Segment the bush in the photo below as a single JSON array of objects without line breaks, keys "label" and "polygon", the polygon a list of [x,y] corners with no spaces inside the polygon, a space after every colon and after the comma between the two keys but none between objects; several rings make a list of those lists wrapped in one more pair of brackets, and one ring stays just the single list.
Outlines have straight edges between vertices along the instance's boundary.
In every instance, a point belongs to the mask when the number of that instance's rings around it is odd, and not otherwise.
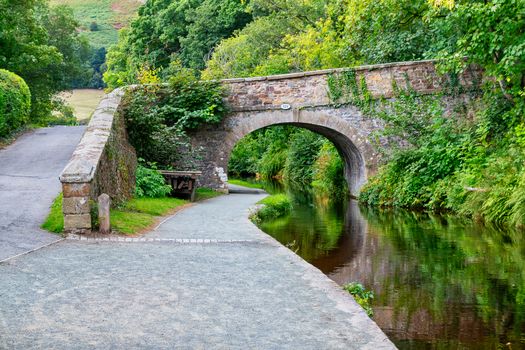
[{"label": "bush", "polygon": [[373,317],[373,310],[370,304],[370,300],[374,298],[374,293],[371,291],[367,291],[362,284],[356,282],[352,282],[343,286],[343,289],[353,296],[356,301],[365,311],[369,317]]},{"label": "bush", "polygon": [[292,205],[289,198],[284,194],[276,194],[265,198],[257,203],[264,205],[255,213],[255,215],[251,218],[256,222],[277,218],[285,215],[289,213],[292,209]]},{"label": "bush", "polygon": [[124,105],[126,122],[130,143],[135,147],[138,156],[147,160],[168,166],[176,166],[182,169],[194,169],[193,162],[199,157],[198,150],[192,148],[186,133],[189,130],[196,129],[205,124],[216,124],[220,122],[226,111],[222,96],[222,88],[218,83],[198,81],[193,71],[184,69],[172,64],[171,70],[170,85],[166,88],[161,88],[157,83],[156,72],[145,69],[141,71],[141,82],[144,84],[127,94]]},{"label": "bush", "polygon": [[348,193],[348,188],[344,173],[344,163],[335,146],[331,142],[325,141],[322,146],[313,165],[313,179],[312,186],[322,193],[339,197],[343,196]]},{"label": "bush", "polygon": [[148,168],[140,164],[139,164],[137,168],[136,175],[136,184],[135,193],[136,197],[148,197],[153,198],[164,197],[168,195],[171,191],[171,186],[167,185],[164,178],[156,168],[155,164],[150,164],[150,168]]},{"label": "bush", "polygon": [[26,124],[29,120],[31,105],[31,96],[29,88],[23,79],[17,75],[6,70],[0,69],[0,137],[8,136],[10,133]]},{"label": "bush", "polygon": [[294,184],[301,185],[310,185],[313,179],[313,165],[315,162],[323,141],[323,136],[305,129],[301,129],[293,134],[291,138],[284,169],[284,176],[286,180]]}]

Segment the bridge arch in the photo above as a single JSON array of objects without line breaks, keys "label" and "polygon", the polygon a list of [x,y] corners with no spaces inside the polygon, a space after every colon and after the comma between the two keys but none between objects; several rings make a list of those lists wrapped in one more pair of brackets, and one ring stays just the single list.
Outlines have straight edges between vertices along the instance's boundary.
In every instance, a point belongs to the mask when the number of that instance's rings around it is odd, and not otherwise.
[{"label": "bridge arch", "polygon": [[[321,109],[284,110],[278,109],[258,111],[247,111],[232,113],[223,121],[223,125],[215,133],[218,140],[215,144],[215,152],[209,156],[216,158],[206,160],[206,164],[214,164],[215,179],[223,183],[219,187],[226,189],[226,184],[229,160],[234,147],[242,138],[255,131],[264,128],[277,125],[290,125],[310,130],[325,137],[335,145],[345,164],[345,175],[351,195],[357,197],[370,172],[370,165],[375,164],[376,154],[369,141],[369,128],[364,124],[368,123],[357,109],[350,107],[346,109],[346,119],[341,114],[341,109],[335,113],[333,108]],[[209,144],[211,133],[207,132],[205,137],[206,149],[211,149]]]}]

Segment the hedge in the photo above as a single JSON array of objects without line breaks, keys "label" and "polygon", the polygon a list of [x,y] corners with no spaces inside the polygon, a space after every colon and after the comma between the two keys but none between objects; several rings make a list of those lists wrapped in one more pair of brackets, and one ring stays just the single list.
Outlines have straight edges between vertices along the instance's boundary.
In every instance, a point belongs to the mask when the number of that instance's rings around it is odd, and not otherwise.
[{"label": "hedge", "polygon": [[11,132],[18,129],[27,123],[29,119],[31,104],[31,96],[29,88],[23,79],[17,75],[6,70],[0,69],[0,137],[8,136]]}]

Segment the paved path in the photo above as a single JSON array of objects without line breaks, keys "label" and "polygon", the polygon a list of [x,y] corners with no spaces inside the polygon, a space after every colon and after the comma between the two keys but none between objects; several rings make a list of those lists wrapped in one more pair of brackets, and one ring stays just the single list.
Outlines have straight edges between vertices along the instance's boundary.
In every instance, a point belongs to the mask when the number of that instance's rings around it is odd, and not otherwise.
[{"label": "paved path", "polygon": [[44,221],[52,201],[60,191],[60,184],[58,177],[66,164],[79,141],[84,129],[83,127],[54,127],[38,129],[19,138],[15,143],[0,151],[0,261],[7,258],[27,251],[57,240],[58,236],[50,234],[39,229],[40,224]]},{"label": "paved path", "polygon": [[0,264],[0,348],[19,349],[294,349],[389,349],[395,347],[347,293],[320,272],[258,229],[247,218],[248,208],[265,196],[260,194],[231,194],[199,203],[178,213],[155,231],[133,242],[115,242],[67,240],[30,254]]}]

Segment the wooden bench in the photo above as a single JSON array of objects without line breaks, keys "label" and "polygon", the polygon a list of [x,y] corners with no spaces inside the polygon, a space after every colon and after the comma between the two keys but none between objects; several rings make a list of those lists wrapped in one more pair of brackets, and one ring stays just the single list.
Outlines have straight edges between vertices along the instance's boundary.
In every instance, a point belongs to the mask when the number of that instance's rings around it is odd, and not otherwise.
[{"label": "wooden bench", "polygon": [[199,171],[175,171],[161,170],[160,172],[164,177],[166,181],[172,188],[171,196],[175,196],[183,194],[184,195],[188,195],[192,203],[195,199],[196,183],[198,177],[203,173]]}]

